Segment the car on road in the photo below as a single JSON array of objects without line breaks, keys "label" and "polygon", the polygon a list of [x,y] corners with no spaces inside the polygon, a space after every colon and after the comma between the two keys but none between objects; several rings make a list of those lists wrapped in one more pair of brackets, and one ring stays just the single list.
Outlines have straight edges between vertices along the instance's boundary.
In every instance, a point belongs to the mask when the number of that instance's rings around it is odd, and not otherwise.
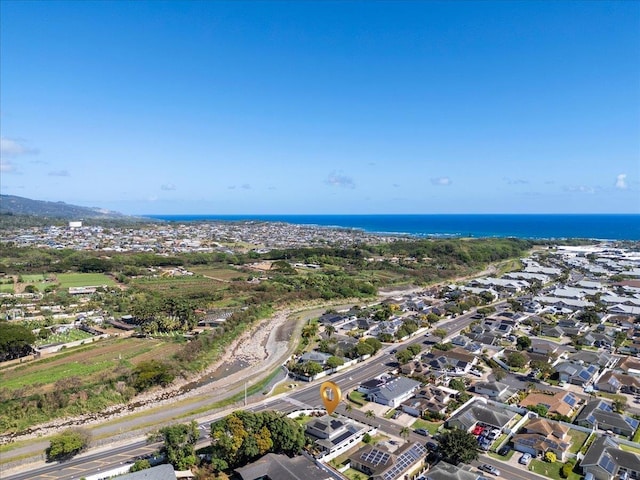
[{"label": "car on road", "polygon": [[529,453],[523,453],[523,454],[518,461],[520,464],[524,465],[528,465],[532,458],[532,455]]},{"label": "car on road", "polygon": [[425,436],[429,436],[429,431],[423,428],[419,428],[414,430],[414,432],[417,434]]},{"label": "car on road", "polygon": [[481,470],[496,476],[500,476],[500,471],[495,467],[491,465],[487,464],[483,464],[478,467]]}]

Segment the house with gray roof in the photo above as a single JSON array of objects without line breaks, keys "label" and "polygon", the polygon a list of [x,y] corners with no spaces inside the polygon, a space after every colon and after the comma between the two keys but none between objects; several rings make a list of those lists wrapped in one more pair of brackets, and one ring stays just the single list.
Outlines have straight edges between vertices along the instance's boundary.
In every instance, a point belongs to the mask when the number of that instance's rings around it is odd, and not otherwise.
[{"label": "house with gray roof", "polygon": [[640,456],[629,451],[622,450],[614,438],[607,436],[599,436],[591,445],[580,464],[584,474],[592,473],[594,480],[635,479],[640,478]]},{"label": "house with gray roof", "polygon": [[282,454],[268,453],[257,460],[235,470],[241,480],[262,480],[266,479],[289,480],[331,480],[334,478],[331,474],[317,466],[314,462],[304,456],[289,457]]},{"label": "house with gray roof", "polygon": [[582,365],[569,362],[563,362],[556,365],[556,370],[559,376],[560,381],[577,385],[586,386],[590,385],[595,379],[599,372],[599,369],[597,365]]},{"label": "house with gray roof", "polygon": [[176,473],[172,465],[168,464],[162,464],[136,472],[129,473],[116,477],[120,480],[176,480],[177,478]]},{"label": "house with gray roof", "polygon": [[598,352],[586,350],[581,350],[569,356],[567,359],[570,362],[583,365],[588,364],[597,365],[602,368],[613,368],[618,361],[618,358],[612,355],[602,352]]},{"label": "house with gray roof", "polygon": [[462,464],[458,466],[447,463],[447,462],[443,461],[439,462],[425,474],[426,480],[481,480],[486,478],[480,473],[474,471],[470,465]]},{"label": "house with gray roof", "polygon": [[446,428],[459,428],[467,431],[471,431],[478,425],[489,426],[495,428],[502,429],[509,425],[511,421],[515,418],[516,413],[507,409],[498,410],[494,408],[490,407],[479,401],[473,401],[464,408],[460,410],[453,416],[446,421]]},{"label": "house with gray roof", "polygon": [[348,418],[337,418],[329,415],[325,415],[308,422],[305,427],[305,435],[311,439],[315,447],[324,455],[343,450],[350,445],[358,441],[370,430],[369,426],[360,423]]},{"label": "house with gray roof", "polygon": [[599,399],[588,402],[576,418],[575,423],[582,426],[601,429],[602,430],[610,430],[619,435],[630,437],[632,436],[640,424],[640,421],[626,415],[615,412],[611,404],[603,399]]},{"label": "house with gray roof", "polygon": [[420,382],[405,377],[399,376],[387,381],[381,385],[372,389],[371,388],[367,394],[367,400],[394,408],[413,396],[416,390],[420,389]]},{"label": "house with gray roof", "polygon": [[509,391],[509,387],[507,384],[495,381],[482,381],[474,383],[474,392],[480,395],[485,395],[493,400],[503,401],[509,398],[513,394]]}]

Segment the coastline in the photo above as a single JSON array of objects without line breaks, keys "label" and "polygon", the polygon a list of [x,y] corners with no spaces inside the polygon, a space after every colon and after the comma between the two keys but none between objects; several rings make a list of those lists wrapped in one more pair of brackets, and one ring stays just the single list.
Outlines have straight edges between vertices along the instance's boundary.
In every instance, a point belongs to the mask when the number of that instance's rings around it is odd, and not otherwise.
[{"label": "coastline", "polygon": [[165,215],[145,215],[149,218],[174,223],[197,223],[206,222],[239,223],[261,222],[268,223],[281,223],[316,228],[351,230],[373,235],[384,236],[420,238],[513,238],[544,240],[589,239],[599,241],[640,241],[640,214],[394,214],[340,215],[250,215]]}]

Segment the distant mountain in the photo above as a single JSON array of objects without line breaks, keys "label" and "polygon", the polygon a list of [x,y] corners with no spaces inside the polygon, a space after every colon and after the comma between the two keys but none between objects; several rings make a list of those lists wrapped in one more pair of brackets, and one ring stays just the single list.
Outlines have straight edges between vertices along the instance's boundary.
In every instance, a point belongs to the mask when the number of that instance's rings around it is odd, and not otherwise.
[{"label": "distant mountain", "polygon": [[67,219],[73,220],[94,219],[98,218],[105,219],[127,219],[131,217],[109,210],[93,207],[84,207],[60,202],[40,201],[12,195],[0,195],[0,215],[23,215],[41,217]]}]

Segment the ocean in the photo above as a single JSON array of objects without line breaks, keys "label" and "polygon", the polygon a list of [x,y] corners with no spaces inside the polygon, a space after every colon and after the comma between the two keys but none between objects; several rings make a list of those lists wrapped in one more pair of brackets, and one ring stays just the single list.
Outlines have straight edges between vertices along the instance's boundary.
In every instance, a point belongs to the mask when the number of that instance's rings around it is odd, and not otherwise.
[{"label": "ocean", "polygon": [[226,221],[251,221],[281,222],[294,224],[358,229],[377,234],[397,234],[421,237],[441,237],[445,236],[466,237],[511,237],[537,239],[551,239],[580,238],[610,240],[640,240],[640,214],[395,214],[382,215],[146,215],[146,217],[174,222]]}]

